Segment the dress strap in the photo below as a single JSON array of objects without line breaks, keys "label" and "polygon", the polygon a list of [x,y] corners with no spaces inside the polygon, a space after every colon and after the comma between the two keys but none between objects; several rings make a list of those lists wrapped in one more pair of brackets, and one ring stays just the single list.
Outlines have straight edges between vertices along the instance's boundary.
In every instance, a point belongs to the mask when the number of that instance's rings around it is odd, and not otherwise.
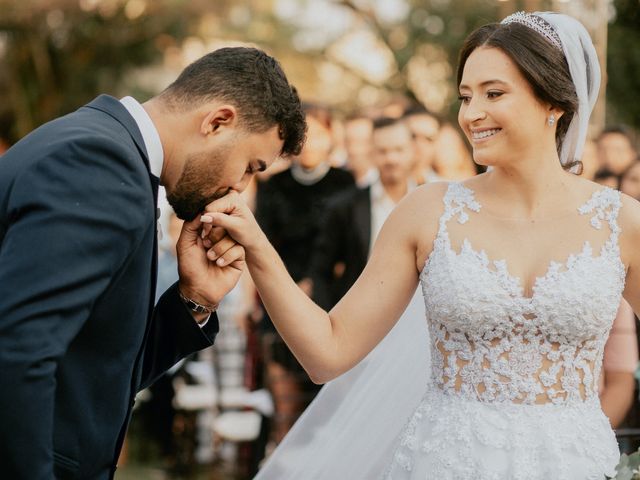
[{"label": "dress strap", "polygon": [[460,224],[464,224],[469,220],[469,216],[466,210],[467,208],[475,212],[480,212],[481,206],[475,199],[473,191],[467,188],[458,182],[451,182],[443,198],[445,209],[439,221],[439,227],[438,236],[444,235],[448,235],[447,230],[447,224],[453,217],[458,216],[457,220]]},{"label": "dress strap", "polygon": [[596,191],[588,201],[584,205],[579,208],[579,213],[583,215],[592,215],[590,223],[594,228],[598,230],[602,229],[603,222],[607,222],[611,232],[610,237],[605,246],[609,247],[618,248],[618,238],[621,231],[617,221],[620,209],[622,205],[620,192],[611,188],[607,187],[603,189]]}]

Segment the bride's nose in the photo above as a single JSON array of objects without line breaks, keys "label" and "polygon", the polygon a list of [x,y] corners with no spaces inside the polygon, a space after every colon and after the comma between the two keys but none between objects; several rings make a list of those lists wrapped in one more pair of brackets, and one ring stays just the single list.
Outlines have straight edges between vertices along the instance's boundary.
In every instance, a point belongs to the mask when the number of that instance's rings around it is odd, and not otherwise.
[{"label": "bride's nose", "polygon": [[485,119],[487,115],[485,110],[480,100],[474,100],[472,97],[464,107],[463,114],[463,118],[466,122],[470,124],[476,121]]}]

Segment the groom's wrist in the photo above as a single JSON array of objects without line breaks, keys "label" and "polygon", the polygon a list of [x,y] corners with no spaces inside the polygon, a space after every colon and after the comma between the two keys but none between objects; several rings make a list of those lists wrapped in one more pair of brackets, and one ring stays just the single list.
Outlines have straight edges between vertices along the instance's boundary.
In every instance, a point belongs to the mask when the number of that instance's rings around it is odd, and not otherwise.
[{"label": "groom's wrist", "polygon": [[218,303],[213,303],[203,297],[190,289],[180,285],[178,287],[178,294],[181,301],[189,311],[195,320],[200,324],[206,321],[218,308]]}]

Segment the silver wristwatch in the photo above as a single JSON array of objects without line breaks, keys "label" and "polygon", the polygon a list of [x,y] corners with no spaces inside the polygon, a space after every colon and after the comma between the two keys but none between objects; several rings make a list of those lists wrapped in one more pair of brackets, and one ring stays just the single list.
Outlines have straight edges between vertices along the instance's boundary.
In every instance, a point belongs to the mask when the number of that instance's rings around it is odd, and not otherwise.
[{"label": "silver wristwatch", "polygon": [[191,311],[202,314],[210,314],[216,311],[217,305],[212,306],[200,304],[192,299],[187,297],[178,289],[179,296],[183,302]]}]

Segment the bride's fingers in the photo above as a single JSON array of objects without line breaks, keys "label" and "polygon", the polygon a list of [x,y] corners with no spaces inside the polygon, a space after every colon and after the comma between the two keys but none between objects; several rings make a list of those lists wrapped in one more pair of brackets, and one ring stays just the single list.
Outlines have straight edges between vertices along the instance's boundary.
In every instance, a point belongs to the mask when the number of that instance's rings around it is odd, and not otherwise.
[{"label": "bride's fingers", "polygon": [[236,245],[229,249],[221,256],[216,260],[216,264],[221,267],[240,262],[244,263],[245,253],[245,249],[241,246],[236,244]]},{"label": "bride's fingers", "polygon": [[202,227],[200,232],[200,236],[202,240],[203,244],[205,248],[210,248],[212,245],[212,243],[208,237],[209,237],[211,231],[214,227],[211,225],[212,219],[209,215],[203,215],[199,218],[202,223]]}]

